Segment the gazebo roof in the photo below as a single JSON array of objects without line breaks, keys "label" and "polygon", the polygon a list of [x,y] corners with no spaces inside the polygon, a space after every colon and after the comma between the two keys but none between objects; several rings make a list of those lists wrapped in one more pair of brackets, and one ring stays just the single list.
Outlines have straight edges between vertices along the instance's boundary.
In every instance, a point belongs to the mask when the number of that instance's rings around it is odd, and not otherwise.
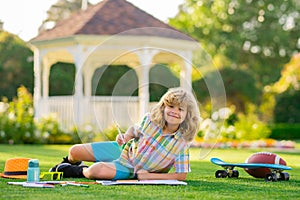
[{"label": "gazebo roof", "polygon": [[[124,32],[123,35],[126,35],[126,31],[130,30],[129,35],[146,36],[154,36],[193,41],[195,40],[176,29],[162,22],[151,15],[133,5],[125,0],[103,0],[97,4],[89,7],[85,10],[81,10],[72,15],[71,17],[60,22],[52,29],[44,31],[30,41],[37,41],[50,40],[60,38],[64,38],[76,35],[112,35]],[[147,27],[155,27],[160,29],[142,29]]]}]

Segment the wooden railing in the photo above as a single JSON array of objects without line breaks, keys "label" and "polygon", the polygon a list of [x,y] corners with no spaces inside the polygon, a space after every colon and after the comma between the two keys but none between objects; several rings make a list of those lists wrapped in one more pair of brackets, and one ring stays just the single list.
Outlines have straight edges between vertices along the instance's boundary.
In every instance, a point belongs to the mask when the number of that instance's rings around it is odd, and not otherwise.
[{"label": "wooden railing", "polygon": [[[127,127],[139,121],[139,112],[138,97],[106,96],[93,96],[91,97],[85,97],[80,101],[81,113],[80,119],[83,124],[90,124],[96,126],[101,130],[110,126],[117,122],[120,126]],[[54,97],[50,97],[47,99],[42,99],[40,104],[40,115],[48,115],[54,113],[57,115],[59,123],[65,128],[70,127],[76,125],[75,120],[75,102],[73,96],[58,96]]]}]

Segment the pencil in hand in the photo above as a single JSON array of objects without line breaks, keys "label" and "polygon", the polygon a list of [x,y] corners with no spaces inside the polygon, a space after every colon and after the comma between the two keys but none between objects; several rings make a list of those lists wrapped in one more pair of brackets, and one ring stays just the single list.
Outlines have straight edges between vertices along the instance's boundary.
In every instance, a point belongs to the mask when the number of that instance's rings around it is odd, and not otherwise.
[{"label": "pencil in hand", "polygon": [[116,125],[118,132],[119,136],[122,140],[123,144],[125,143],[124,135],[122,133],[119,126],[118,125],[117,123]]}]

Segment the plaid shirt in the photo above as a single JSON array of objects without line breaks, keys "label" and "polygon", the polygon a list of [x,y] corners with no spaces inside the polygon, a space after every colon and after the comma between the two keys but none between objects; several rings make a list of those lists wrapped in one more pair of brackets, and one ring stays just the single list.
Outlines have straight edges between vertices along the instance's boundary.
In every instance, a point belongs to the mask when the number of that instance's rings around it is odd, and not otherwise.
[{"label": "plaid shirt", "polygon": [[119,159],[120,163],[129,168],[134,169],[134,173],[141,168],[150,172],[158,172],[163,173],[167,172],[174,166],[176,173],[181,173],[190,172],[189,151],[189,143],[184,140],[181,136],[181,132],[177,132],[173,134],[163,134],[161,129],[153,124],[150,120],[149,114],[148,116],[147,114],[138,130],[142,133],[138,140],[133,139],[128,142],[125,146],[123,150]]}]

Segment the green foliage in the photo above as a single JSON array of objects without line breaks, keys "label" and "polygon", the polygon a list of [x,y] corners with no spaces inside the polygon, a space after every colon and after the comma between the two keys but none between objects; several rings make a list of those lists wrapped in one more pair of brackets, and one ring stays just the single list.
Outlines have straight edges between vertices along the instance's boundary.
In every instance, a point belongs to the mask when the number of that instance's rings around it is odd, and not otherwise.
[{"label": "green foliage", "polygon": [[299,12],[300,4],[297,0],[284,1],[262,0],[238,0],[234,1],[230,0],[185,0],[178,13],[175,18],[169,20],[170,25],[175,27],[197,39],[206,51],[214,58],[219,55],[225,56],[226,60],[230,60],[235,67],[242,69],[248,69],[255,77],[260,86],[266,85],[275,81],[279,78],[281,68],[290,58],[295,52],[299,51],[299,32],[300,24],[298,22],[300,18]]},{"label": "green foliage", "polygon": [[274,123],[300,123],[300,90],[296,91],[287,91],[278,95],[277,96],[276,104],[274,110]]},{"label": "green foliage", "polygon": [[75,68],[74,64],[68,63],[56,63],[51,67],[49,81],[49,94],[50,96],[69,95],[73,95],[75,78]]},{"label": "green foliage", "polygon": [[247,106],[247,110],[245,114],[241,113],[237,114],[238,120],[234,123],[235,131],[235,135],[236,139],[243,140],[253,140],[264,139],[269,137],[271,132],[267,124],[260,120],[257,113],[257,107],[253,104],[248,104]]},{"label": "green foliage", "polygon": [[[255,80],[252,75],[243,70],[237,69],[233,69],[226,67],[219,71],[222,77],[226,92],[226,96],[228,105],[235,105],[237,112],[245,112],[246,106],[247,103],[251,103],[258,104],[259,102],[261,93],[255,82]],[[211,97],[208,90],[205,82],[205,78],[198,80],[193,82],[193,87],[198,99],[203,103],[209,102],[211,101]],[[214,77],[217,71],[212,71],[205,75],[208,76]],[[211,88],[218,87],[210,85]]]},{"label": "green foliage", "polygon": [[33,117],[32,97],[31,96],[24,86],[23,86],[18,89],[18,98],[8,104],[1,104],[6,107],[0,115],[0,128],[1,134],[0,143],[34,143],[36,139],[34,132],[35,127]]},{"label": "green foliage", "polygon": [[200,130],[197,137],[203,137],[205,141],[230,140],[254,140],[268,138],[270,134],[270,130],[268,126],[260,120],[254,112],[255,108],[254,106],[248,106],[251,110],[245,114],[241,113],[235,113],[233,108],[222,108],[216,112],[212,113],[211,117],[206,119],[202,121],[200,126]]},{"label": "green foliage", "polygon": [[[92,83],[92,87],[93,94],[98,95],[110,96],[111,95],[118,96],[122,96],[126,95],[131,96],[138,96],[138,78],[136,72],[131,68],[127,66],[119,65],[114,65],[112,66],[104,66],[96,70],[93,76]],[[168,67],[162,64],[159,64],[152,67],[150,71],[149,77],[150,87],[149,85],[150,95],[150,101],[158,101],[168,88],[173,87],[179,86],[179,79],[172,73]]]},{"label": "green foliage", "polygon": [[88,124],[83,125],[80,127],[73,127],[67,130],[63,129],[59,123],[56,115],[52,114],[48,116],[40,118],[36,123],[36,135],[38,135],[40,139],[35,143],[54,144],[68,144],[85,143],[93,142],[97,133],[96,129],[92,126]]},{"label": "green foliage", "polygon": [[[297,99],[297,94],[299,92],[300,84],[300,54],[295,54],[292,58],[289,63],[287,63],[281,71],[281,76],[279,80],[273,84],[264,87],[264,91],[262,99],[262,103],[260,106],[260,110],[262,114],[264,122],[273,122],[277,123],[282,121],[283,122],[290,122],[297,121],[294,116],[297,116],[297,101],[295,103],[295,99]],[[289,109],[285,109],[289,107]]]},{"label": "green foliage", "polygon": [[126,95],[131,96],[137,96],[138,80],[135,71],[127,66],[121,65],[115,65],[113,66],[104,66],[96,70],[93,76],[92,83],[92,93],[95,95],[101,95],[108,96],[112,95],[117,96],[122,96]]},{"label": "green foliage", "polygon": [[300,54],[296,54],[290,61],[290,62],[285,65],[281,72],[281,78],[277,82],[272,85],[266,87],[264,96],[268,100],[263,103],[270,107],[273,112],[272,114],[274,123],[296,123],[300,122],[300,108],[299,104],[300,96]]},{"label": "green foliage", "polygon": [[70,17],[73,13],[78,12],[81,8],[81,6],[82,0],[58,0],[57,3],[56,3],[50,7],[50,8],[47,12],[47,17],[39,28],[39,32],[41,32],[53,27],[56,24],[60,21]]},{"label": "green foliage", "polygon": [[[118,130],[116,126],[112,126],[110,127],[109,127],[105,129],[100,133],[99,133],[104,140],[109,141],[113,141],[115,140],[117,135],[118,135]],[[127,129],[125,128],[121,128],[121,132],[124,133]]]},{"label": "green foliage", "polygon": [[[89,143],[94,141],[95,137],[99,134],[95,127],[89,124],[85,124],[78,127],[74,127],[69,133],[72,137],[72,142],[75,143]],[[102,141],[103,139],[101,138],[100,140]]]},{"label": "green foliage", "polygon": [[279,94],[284,92],[288,90],[291,91],[295,90],[299,90],[300,86],[300,53],[298,53],[293,56],[289,62],[290,63],[285,64],[284,68],[281,71],[281,76],[279,80],[275,83],[267,88],[268,90],[266,91],[270,92],[273,92]]},{"label": "green foliage", "polygon": [[1,79],[0,90],[0,98],[7,97],[10,101],[17,95],[16,92],[19,87],[23,85],[31,92],[33,92],[33,61],[32,63],[33,54],[31,50],[27,47],[25,42],[18,37],[14,35],[4,31],[0,31],[0,75]]},{"label": "green foliage", "polygon": [[34,114],[32,98],[31,94],[27,90],[24,86],[18,88],[18,97],[11,102],[7,102],[7,99],[0,103],[0,143],[21,144],[66,144],[86,142],[91,142],[95,136],[95,132],[93,128],[89,128],[88,126],[84,126],[78,130],[74,128],[73,130],[63,130],[58,121],[57,117],[54,115],[50,115],[46,117],[43,117],[38,120],[34,121]]},{"label": "green foliage", "polygon": [[270,138],[276,139],[279,140],[299,140],[300,138],[300,124],[298,123],[293,124],[287,123],[278,123],[270,125],[271,133]]},{"label": "green foliage", "polygon": [[150,71],[149,78],[150,86],[149,84],[150,96],[150,101],[155,102],[159,101],[159,100],[164,93],[167,92],[168,88],[177,87],[180,85],[179,79],[172,72],[168,66],[161,64],[160,65],[156,65],[152,67]]},{"label": "green foliage", "polygon": [[50,116],[40,118],[36,123],[36,129],[35,133],[38,137],[39,135],[39,140],[36,141],[36,143],[56,144],[68,144],[73,143],[73,142],[71,134],[69,134],[61,130],[61,129],[56,116],[54,115],[48,115]]},{"label": "green foliage", "polygon": [[269,137],[271,132],[267,125],[258,119],[257,115],[253,113],[248,113],[247,115],[241,114],[238,117],[239,120],[234,124],[235,130],[235,135],[236,139],[241,140],[251,140],[264,139]]}]

